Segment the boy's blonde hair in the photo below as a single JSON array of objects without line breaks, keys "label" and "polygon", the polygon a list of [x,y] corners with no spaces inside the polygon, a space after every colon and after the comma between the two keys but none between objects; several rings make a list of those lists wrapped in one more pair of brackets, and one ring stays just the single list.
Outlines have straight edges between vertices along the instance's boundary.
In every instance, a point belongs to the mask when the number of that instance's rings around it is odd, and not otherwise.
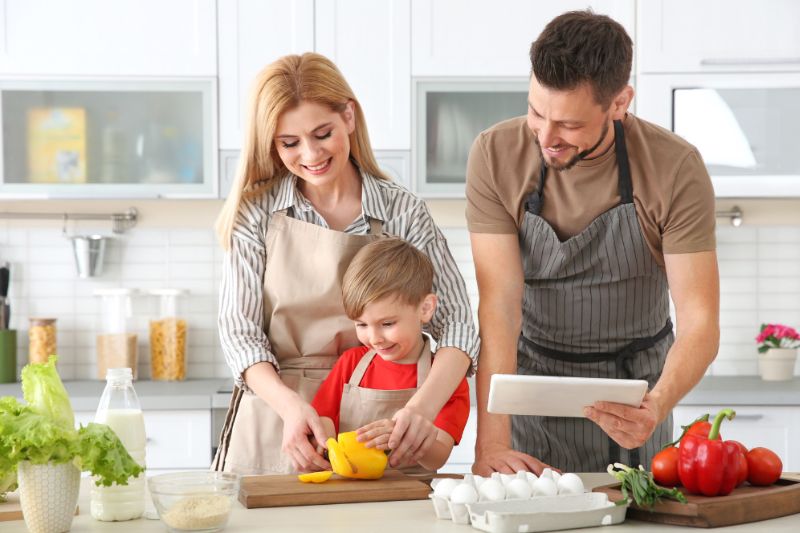
[{"label": "boy's blonde hair", "polygon": [[343,304],[346,315],[353,321],[362,315],[367,305],[388,296],[395,296],[408,305],[419,305],[433,289],[433,267],[429,258],[412,245],[397,236],[379,239],[363,247],[354,257],[344,275],[342,284]]}]

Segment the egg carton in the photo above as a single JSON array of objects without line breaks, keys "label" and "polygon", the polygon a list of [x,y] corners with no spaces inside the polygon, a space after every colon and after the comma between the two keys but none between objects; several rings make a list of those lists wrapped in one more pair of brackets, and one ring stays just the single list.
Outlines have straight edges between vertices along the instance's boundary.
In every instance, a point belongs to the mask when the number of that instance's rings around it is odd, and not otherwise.
[{"label": "egg carton", "polygon": [[471,523],[472,527],[490,533],[529,533],[611,525],[623,522],[626,514],[627,505],[619,506],[609,501],[606,493],[585,493],[569,495],[544,496],[531,499],[463,504],[467,508],[468,522],[458,523]]}]

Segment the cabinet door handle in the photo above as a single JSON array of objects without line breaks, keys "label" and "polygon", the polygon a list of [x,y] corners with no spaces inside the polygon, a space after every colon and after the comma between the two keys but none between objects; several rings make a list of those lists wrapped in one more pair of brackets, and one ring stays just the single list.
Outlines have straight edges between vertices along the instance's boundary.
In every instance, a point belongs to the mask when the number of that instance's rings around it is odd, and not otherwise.
[{"label": "cabinet door handle", "polygon": [[765,416],[762,414],[745,414],[739,415],[738,413],[735,417],[736,419],[745,420],[759,420],[763,418]]},{"label": "cabinet door handle", "polygon": [[770,65],[785,65],[783,64],[793,65],[800,64],[800,57],[790,57],[786,58],[704,58],[699,61],[702,66],[726,66],[749,65],[757,65],[761,66]]}]

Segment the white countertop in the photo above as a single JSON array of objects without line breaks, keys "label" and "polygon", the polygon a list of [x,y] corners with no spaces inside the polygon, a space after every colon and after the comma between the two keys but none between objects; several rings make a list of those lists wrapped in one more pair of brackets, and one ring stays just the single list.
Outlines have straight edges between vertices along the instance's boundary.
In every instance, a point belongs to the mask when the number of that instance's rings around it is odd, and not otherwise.
[{"label": "white countertop", "polygon": [[[246,509],[237,502],[225,531],[229,533],[255,532],[259,531],[305,533],[362,533],[455,532],[466,533],[477,530],[445,520],[437,520],[431,502],[427,500],[288,507],[257,509]],[[88,515],[90,478],[83,478],[79,502],[81,512],[74,520],[71,531],[75,533],[90,532],[132,532],[143,533],[168,531],[160,521],[142,519],[125,522],[97,522]],[[795,533],[800,530],[800,513],[772,520],[719,528],[713,531],[740,532]],[[596,531],[612,533],[617,531],[658,532],[693,531],[686,528],[631,520],[627,520],[620,525],[604,527]],[[581,474],[587,487],[593,487],[614,481],[609,475],[601,474]],[[2,522],[2,533],[23,533],[27,531],[23,521]]]}]

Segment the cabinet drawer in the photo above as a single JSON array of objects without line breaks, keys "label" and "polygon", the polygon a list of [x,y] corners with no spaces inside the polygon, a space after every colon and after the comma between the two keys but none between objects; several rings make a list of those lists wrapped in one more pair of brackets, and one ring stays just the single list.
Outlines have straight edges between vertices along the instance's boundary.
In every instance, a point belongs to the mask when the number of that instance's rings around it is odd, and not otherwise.
[{"label": "cabinet drawer", "polygon": [[[793,429],[800,417],[800,408],[787,406],[737,406],[735,420],[723,422],[721,432],[725,440],[736,440],[742,442],[748,449],[756,447],[767,447],[779,455],[783,462],[785,471],[794,471],[800,468],[800,457],[796,449],[792,449],[789,444]],[[712,418],[724,407],[715,405],[693,405],[689,406],[678,406],[673,410],[674,420],[674,435],[676,439],[681,434],[681,425],[686,425],[704,413],[710,413]]]},{"label": "cabinet drawer", "polygon": [[[211,416],[209,410],[187,410],[185,411],[144,411],[145,430],[147,438],[146,461],[148,469],[208,468],[211,461]],[[84,425],[93,420],[95,412],[77,412],[75,421]]]}]

